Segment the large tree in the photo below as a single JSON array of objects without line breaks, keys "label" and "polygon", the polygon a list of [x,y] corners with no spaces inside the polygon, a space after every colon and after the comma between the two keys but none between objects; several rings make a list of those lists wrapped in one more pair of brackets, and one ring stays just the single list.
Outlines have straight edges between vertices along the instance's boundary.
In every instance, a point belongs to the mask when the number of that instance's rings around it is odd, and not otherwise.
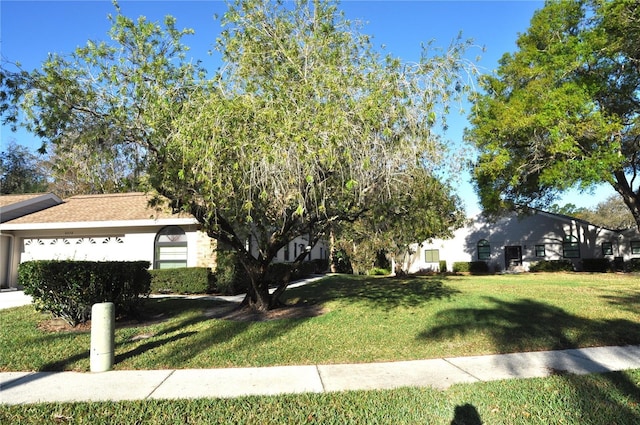
[{"label": "large tree", "polygon": [[[125,155],[140,148],[146,157],[148,184],[177,208],[192,213],[209,235],[237,253],[251,280],[246,302],[259,310],[277,307],[285,282],[271,295],[265,279],[267,268],[277,252],[296,236],[309,234],[311,247],[335,223],[355,223],[381,205],[389,207],[378,217],[410,209],[412,240],[437,236],[459,223],[458,206],[447,185],[439,182],[447,158],[445,146],[432,132],[447,108],[447,102],[465,92],[464,43],[454,42],[448,49],[436,54],[426,48],[419,63],[406,64],[394,57],[379,55],[365,36],[329,1],[276,2],[264,0],[239,0],[230,4],[222,20],[223,31],[216,45],[224,64],[214,78],[208,78],[199,64],[187,61],[181,37],[190,31],[177,31],[174,18],[167,17],[164,28],[140,17],[136,23],[119,13],[112,19],[111,42],[91,42],[68,57],[51,56],[40,71],[10,73],[5,70],[6,116],[13,119],[19,109],[25,112],[27,127],[56,144],[69,146],[102,144],[119,147]],[[442,198],[440,215],[414,213]]]},{"label": "large tree", "polygon": [[482,93],[476,97],[467,138],[478,147],[479,156],[473,172],[482,204],[490,212],[515,204],[543,207],[550,205],[562,191],[574,187],[586,190],[597,184],[608,183],[618,192],[640,229],[640,182],[637,178],[640,166],[640,5],[636,0],[568,0],[548,2],[534,14],[529,29],[518,37],[516,52],[503,55],[495,75],[481,78]]},{"label": "large tree", "polygon": [[631,228],[635,224],[634,219],[628,208],[619,196],[613,195],[591,208],[583,210],[576,214],[577,217],[588,221],[597,225],[612,229],[621,230]]},{"label": "large tree", "polygon": [[18,144],[14,142],[10,142],[0,154],[0,194],[17,194],[43,192],[47,190],[48,186],[46,167],[43,166],[43,161],[36,156],[26,147]]}]

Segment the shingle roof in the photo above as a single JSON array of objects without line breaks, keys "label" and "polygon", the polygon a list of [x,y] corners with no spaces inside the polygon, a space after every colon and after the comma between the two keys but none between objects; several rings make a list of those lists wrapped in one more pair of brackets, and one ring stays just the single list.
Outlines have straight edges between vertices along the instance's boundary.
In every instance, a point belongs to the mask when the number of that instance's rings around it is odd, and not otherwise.
[{"label": "shingle roof", "polygon": [[0,207],[4,207],[9,205],[14,204],[28,200],[38,198],[46,193],[32,193],[30,194],[14,194],[4,195],[0,196]]},{"label": "shingle roof", "polygon": [[188,214],[172,214],[168,208],[158,210],[149,206],[150,195],[143,193],[119,193],[117,194],[85,195],[80,195],[68,198],[62,204],[12,220],[6,223],[16,224],[49,223],[91,222],[112,221],[144,220],[168,218],[189,218]]}]

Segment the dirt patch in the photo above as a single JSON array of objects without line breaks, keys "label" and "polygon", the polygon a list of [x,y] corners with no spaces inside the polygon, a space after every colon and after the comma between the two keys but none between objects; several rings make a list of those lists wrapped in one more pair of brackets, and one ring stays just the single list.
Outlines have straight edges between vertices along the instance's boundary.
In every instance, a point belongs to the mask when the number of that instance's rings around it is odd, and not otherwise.
[{"label": "dirt patch", "polygon": [[90,332],[91,327],[91,323],[90,321],[76,325],[75,327],[71,325],[64,320],[60,318],[52,318],[40,322],[37,327],[41,330],[48,332],[76,332],[80,333],[85,332]]},{"label": "dirt patch", "polygon": [[326,313],[326,309],[320,305],[312,305],[302,304],[300,305],[293,305],[281,307],[273,310],[265,311],[259,311],[247,307],[241,308],[235,307],[231,308],[225,307],[212,308],[205,311],[206,317],[243,322],[258,322],[285,319],[293,319],[317,317]]},{"label": "dirt patch", "polygon": [[[316,317],[324,314],[328,311],[320,305],[297,304],[282,307],[268,311],[259,311],[248,308],[240,308],[236,305],[230,306],[220,306],[207,309],[203,311],[204,317],[241,322],[259,322],[283,319],[295,319]],[[60,318],[52,318],[41,321],[38,325],[38,329],[47,332],[77,332],[79,333],[91,331],[91,321],[72,326]],[[117,329],[131,327],[146,326],[163,322],[169,320],[161,314],[156,316],[143,319],[123,319],[117,320],[115,325]],[[141,335],[141,339],[149,336]]]},{"label": "dirt patch", "polygon": [[[79,333],[91,331],[91,320],[84,323],[80,323],[75,326],[71,325],[61,318],[49,318],[38,323],[37,328],[42,331],[55,333],[58,332],[77,332]],[[146,326],[163,322],[169,319],[160,314],[152,317],[137,319],[131,319],[125,318],[116,320],[115,325],[116,329],[131,327]]]}]

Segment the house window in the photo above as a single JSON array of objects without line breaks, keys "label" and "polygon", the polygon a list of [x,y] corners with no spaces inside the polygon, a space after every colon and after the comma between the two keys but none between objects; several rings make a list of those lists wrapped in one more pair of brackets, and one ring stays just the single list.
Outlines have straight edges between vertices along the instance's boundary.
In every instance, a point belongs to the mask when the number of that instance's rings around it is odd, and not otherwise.
[{"label": "house window", "polygon": [[154,269],[161,269],[187,267],[187,238],[185,233],[179,226],[167,226],[160,230],[156,236],[155,240],[154,261]]},{"label": "house window", "polygon": [[437,249],[429,249],[424,251],[425,253],[425,262],[428,263],[439,263],[440,260],[439,255],[439,250]]},{"label": "house window", "polygon": [[538,257],[546,257],[546,251],[544,243],[539,245],[535,245],[535,256]]},{"label": "house window", "polygon": [[610,242],[603,242],[602,245],[602,254],[605,255],[613,255],[613,250],[612,243]]},{"label": "house window", "polygon": [[490,245],[488,241],[484,239],[482,239],[478,242],[477,246],[478,252],[478,260],[489,260],[491,255],[491,250]]},{"label": "house window", "polygon": [[563,244],[563,254],[564,258],[580,258],[580,249],[579,245],[578,240],[575,236],[571,235],[567,235],[564,239]]},{"label": "house window", "polygon": [[640,241],[631,241],[630,243],[631,249],[631,253],[634,255],[640,255]]}]

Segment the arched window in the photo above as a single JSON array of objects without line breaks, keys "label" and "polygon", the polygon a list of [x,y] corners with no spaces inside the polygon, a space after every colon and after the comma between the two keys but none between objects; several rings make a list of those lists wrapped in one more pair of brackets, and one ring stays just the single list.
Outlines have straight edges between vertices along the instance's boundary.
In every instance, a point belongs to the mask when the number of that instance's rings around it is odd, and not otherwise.
[{"label": "arched window", "polygon": [[478,242],[477,246],[478,254],[478,260],[482,261],[489,260],[491,256],[491,250],[490,245],[488,241],[484,239],[482,239]]},{"label": "arched window", "polygon": [[167,226],[160,230],[156,236],[155,240],[154,261],[154,269],[159,269],[187,267],[187,238],[185,233],[179,226]]},{"label": "arched window", "polygon": [[563,254],[564,258],[580,258],[580,249],[577,237],[570,235],[565,235],[563,242]]}]

